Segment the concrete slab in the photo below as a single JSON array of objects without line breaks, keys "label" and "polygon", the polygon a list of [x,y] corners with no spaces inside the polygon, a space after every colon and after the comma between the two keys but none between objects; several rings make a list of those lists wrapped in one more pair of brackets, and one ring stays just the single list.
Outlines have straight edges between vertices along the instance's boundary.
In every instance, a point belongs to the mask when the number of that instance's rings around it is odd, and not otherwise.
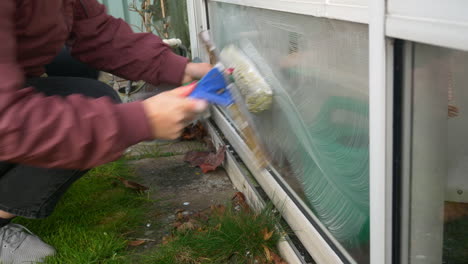
[{"label": "concrete slab", "polygon": [[222,204],[227,202],[232,198],[236,191],[233,187],[229,178],[223,168],[219,168],[215,171],[204,174],[199,168],[193,168],[183,161],[184,154],[175,156],[143,159],[128,162],[135,170],[135,175],[143,185],[150,187],[149,198],[155,201],[153,205],[149,209],[148,222],[146,227],[138,231],[138,236],[142,238],[156,239],[156,243],[149,243],[145,244],[144,248],[148,248],[161,241],[162,237],[170,232],[175,216],[175,212],[182,209],[188,214],[208,208],[214,204]]}]

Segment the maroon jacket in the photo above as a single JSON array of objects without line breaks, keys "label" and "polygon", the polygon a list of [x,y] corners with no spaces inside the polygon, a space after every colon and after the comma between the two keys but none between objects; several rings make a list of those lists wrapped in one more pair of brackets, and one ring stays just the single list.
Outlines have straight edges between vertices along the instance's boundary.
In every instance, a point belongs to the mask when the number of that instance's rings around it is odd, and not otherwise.
[{"label": "maroon jacket", "polygon": [[72,47],[72,56],[98,69],[110,72],[131,80],[144,80],[152,84],[165,83],[179,84],[182,80],[187,60],[174,54],[159,38],[151,34],[135,34],[124,21],[106,15],[105,7],[94,0],[0,0],[0,160],[42,167],[51,167],[85,169],[117,159],[128,146],[151,138],[151,132],[141,102],[115,105],[107,98],[91,99],[78,95],[74,95],[63,98],[53,96],[47,97],[35,91],[33,87],[23,88],[25,78],[39,76],[44,73],[44,66],[52,60],[66,43]]}]

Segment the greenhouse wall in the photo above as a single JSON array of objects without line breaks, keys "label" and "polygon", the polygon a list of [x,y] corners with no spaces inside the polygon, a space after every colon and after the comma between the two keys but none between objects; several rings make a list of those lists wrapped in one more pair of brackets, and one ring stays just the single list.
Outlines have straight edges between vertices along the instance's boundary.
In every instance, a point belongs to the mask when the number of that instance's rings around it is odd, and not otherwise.
[{"label": "greenhouse wall", "polygon": [[[120,18],[121,18],[131,25],[136,25],[140,26],[142,21],[139,15],[135,12],[131,12],[129,9],[129,4],[133,2],[133,0],[98,0],[99,2],[104,4],[107,7],[108,13],[115,17]],[[133,31],[141,31],[137,28],[139,27],[132,26]],[[139,1],[136,2],[139,3]]]}]

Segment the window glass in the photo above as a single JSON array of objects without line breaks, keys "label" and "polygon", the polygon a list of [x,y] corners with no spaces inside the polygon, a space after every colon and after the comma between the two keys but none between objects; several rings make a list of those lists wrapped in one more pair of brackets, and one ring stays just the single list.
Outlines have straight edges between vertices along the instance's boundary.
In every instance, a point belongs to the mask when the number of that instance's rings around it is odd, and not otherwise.
[{"label": "window glass", "polygon": [[468,133],[468,52],[458,51],[421,44],[414,44],[413,73],[413,102],[411,108],[412,130],[410,142],[411,146],[411,167],[410,184],[409,255],[410,263],[468,263],[468,142],[465,137]]},{"label": "window glass", "polygon": [[359,263],[368,263],[369,249],[369,198],[368,69],[368,25],[247,7],[217,2],[211,2],[210,7],[210,25],[215,42],[220,50],[230,45],[234,45],[244,52],[266,78],[273,90],[273,102],[267,110],[256,114],[251,114],[261,137],[266,144],[274,167],[301,198],[325,227],[328,234],[338,241]]}]

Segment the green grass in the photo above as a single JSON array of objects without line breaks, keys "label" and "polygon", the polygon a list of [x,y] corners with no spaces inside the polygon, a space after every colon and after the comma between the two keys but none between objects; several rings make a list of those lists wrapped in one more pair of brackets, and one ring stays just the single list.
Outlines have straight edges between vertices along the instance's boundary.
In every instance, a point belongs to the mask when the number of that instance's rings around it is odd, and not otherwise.
[{"label": "green grass", "polygon": [[[178,153],[170,152],[165,152],[161,150],[161,146],[164,146],[162,145],[153,144],[149,145],[140,145],[136,147],[135,148],[132,152],[134,152],[130,155],[127,155],[123,158],[126,160],[138,160],[147,158],[151,158],[168,157],[176,155]],[[167,143],[163,145],[168,145],[172,143]]]},{"label": "green grass", "polygon": [[146,257],[141,263],[176,264],[195,264],[254,263],[270,263],[264,261],[266,257],[265,246],[274,251],[281,236],[277,231],[273,232],[272,236],[266,239],[264,230],[272,231],[276,230],[275,226],[278,222],[278,217],[272,213],[271,207],[266,208],[259,214],[243,211],[237,211],[228,207],[224,214],[212,214],[208,220],[197,221],[193,230],[175,231],[172,237],[168,243],[160,246],[153,254]]},{"label": "green grass", "polygon": [[120,185],[120,181],[117,185],[115,177],[122,177],[129,178],[132,173],[121,160],[100,167],[93,170],[75,183],[60,201],[54,213],[48,218],[41,220],[18,219],[14,221],[24,225],[48,243],[55,247],[57,251],[57,256],[47,259],[47,263],[65,263],[69,264],[100,263],[127,263],[126,240],[123,234],[140,224],[145,213],[145,198],[141,195]]},{"label": "green grass", "polygon": [[265,233],[274,230],[279,219],[270,206],[258,214],[243,210],[237,211],[228,205],[222,212],[215,210],[195,219],[195,230],[174,231],[169,243],[138,252],[128,249],[125,234],[138,229],[149,214],[148,200],[145,195],[126,188],[115,177],[132,178],[133,171],[121,160],[94,169],[74,184],[61,200],[53,214],[48,218],[40,220],[33,220],[21,218],[15,219],[16,223],[24,225],[57,250],[57,255],[46,260],[50,264],[85,264],[89,263],[110,264],[144,263],[173,264],[197,264],[254,263],[256,259],[265,259],[265,246],[274,251],[281,234],[275,232],[265,240]]},{"label": "green grass", "polygon": [[444,259],[443,264],[468,264],[468,217],[463,218],[459,219],[445,224],[444,229]]}]

